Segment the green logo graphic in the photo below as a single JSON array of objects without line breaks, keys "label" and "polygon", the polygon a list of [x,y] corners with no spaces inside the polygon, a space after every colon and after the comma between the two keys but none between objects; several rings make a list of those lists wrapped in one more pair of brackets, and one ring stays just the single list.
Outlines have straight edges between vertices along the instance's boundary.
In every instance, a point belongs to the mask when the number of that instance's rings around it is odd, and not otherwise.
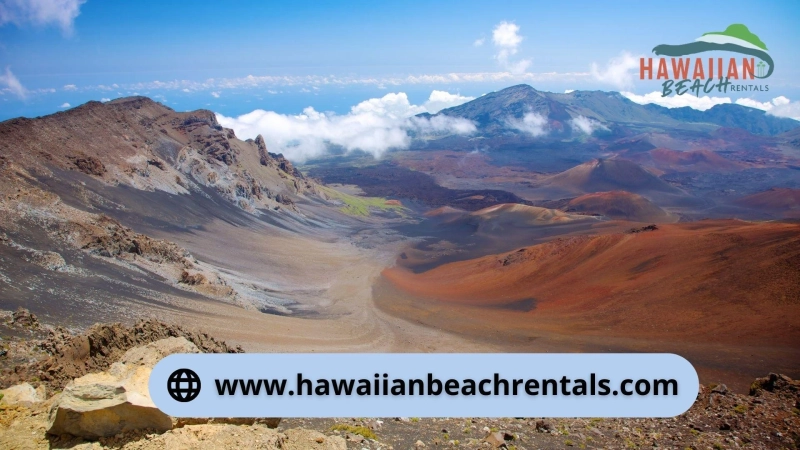
[{"label": "green logo graphic", "polygon": [[774,63],[767,51],[767,46],[743,24],[731,24],[725,31],[705,33],[694,42],[685,44],[677,45],[662,44],[655,47],[653,51],[655,55],[677,57],[711,51],[727,51],[741,53],[762,59],[757,65],[757,72],[756,77],[761,79],[769,77],[774,71]]}]

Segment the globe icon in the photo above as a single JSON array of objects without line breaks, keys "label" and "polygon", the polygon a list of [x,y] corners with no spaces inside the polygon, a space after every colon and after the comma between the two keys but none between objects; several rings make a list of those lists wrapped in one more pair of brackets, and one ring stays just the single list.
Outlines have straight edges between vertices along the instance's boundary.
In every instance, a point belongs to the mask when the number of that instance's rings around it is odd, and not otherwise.
[{"label": "globe icon", "polygon": [[201,382],[198,375],[193,371],[185,368],[176,370],[168,377],[167,389],[171,397],[178,402],[189,402],[193,400],[199,395],[201,388]]}]

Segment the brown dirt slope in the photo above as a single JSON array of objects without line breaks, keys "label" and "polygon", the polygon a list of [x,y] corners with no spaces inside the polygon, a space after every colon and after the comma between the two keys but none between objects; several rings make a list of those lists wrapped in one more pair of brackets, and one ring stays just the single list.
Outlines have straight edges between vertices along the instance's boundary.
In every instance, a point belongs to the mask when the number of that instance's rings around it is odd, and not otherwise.
[{"label": "brown dirt slope", "polygon": [[684,151],[674,150],[667,148],[656,148],[648,152],[630,156],[631,159],[641,164],[667,172],[683,172],[687,171],[700,172],[724,172],[741,170],[748,166],[739,162],[729,160],[710,150],[698,150]]},{"label": "brown dirt slope", "polygon": [[177,112],[146,97],[127,97],[104,103],[93,101],[63,112],[33,119],[17,118],[0,123],[0,166],[12,163],[37,177],[53,177],[53,169],[78,171],[112,185],[124,185],[143,190],[158,190],[175,194],[184,194],[199,191],[201,186],[210,187],[245,210],[293,203],[291,197],[314,189],[313,182],[304,179],[283,156],[268,152],[262,139],[243,141],[236,138],[234,132],[219,125],[213,112],[206,110]]},{"label": "brown dirt slope", "polygon": [[658,223],[675,221],[673,217],[665,211],[642,196],[624,191],[613,191],[588,194],[570,200],[566,208],[567,212],[575,212],[602,215],[615,220],[625,220],[643,222],[654,222]]},{"label": "brown dirt slope", "polygon": [[769,190],[750,195],[742,198],[737,201],[739,205],[768,212],[780,217],[792,218],[800,218],[800,189],[780,188],[774,188]]},{"label": "brown dirt slope", "polygon": [[671,186],[630,160],[618,159],[597,159],[577,166],[553,176],[545,182],[545,186],[557,187],[568,191],[585,193],[622,190],[637,193],[655,192],[666,193],[678,193],[679,190]]},{"label": "brown dirt slope", "polygon": [[655,231],[561,238],[514,252],[447,264],[419,274],[413,274],[401,268],[386,269],[383,276],[406,293],[443,302],[495,308],[534,298],[535,308],[527,312],[517,312],[510,320],[526,321],[539,319],[591,329],[612,329],[615,335],[751,344],[762,342],[793,347],[800,344],[800,225],[788,223],[751,223],[740,221],[703,221],[694,223],[660,225]]}]

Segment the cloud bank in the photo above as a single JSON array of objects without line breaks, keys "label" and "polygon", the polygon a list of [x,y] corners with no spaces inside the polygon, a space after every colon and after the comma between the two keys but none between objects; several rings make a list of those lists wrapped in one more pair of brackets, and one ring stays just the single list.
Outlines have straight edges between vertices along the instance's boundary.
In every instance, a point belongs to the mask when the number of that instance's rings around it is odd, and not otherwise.
[{"label": "cloud bank", "polygon": [[217,113],[217,118],[221,125],[233,129],[240,138],[254,138],[261,133],[270,151],[282,153],[291,160],[302,161],[326,154],[331,146],[339,147],[348,152],[359,150],[369,153],[378,158],[391,149],[405,149],[411,144],[412,136],[460,134],[467,135],[476,131],[475,125],[469,120],[444,116],[426,118],[413,116],[426,112],[433,113],[444,107],[455,106],[472,98],[441,91],[433,91],[424,105],[414,105],[410,103],[406,94],[402,92],[388,94],[383,97],[370,99],[353,106],[348,114],[341,115],[316,111],[310,106],[297,115],[287,115],[259,109],[237,117],[227,117]]},{"label": "cloud bank", "polygon": [[55,25],[60,28],[65,35],[72,35],[74,21],[80,13],[80,8],[86,0],[4,0],[0,5],[0,26],[11,23],[21,27],[26,25],[43,26]]},{"label": "cloud bank", "polygon": [[736,102],[737,104],[763,110],[769,114],[778,117],[793,118],[791,119],[800,120],[800,102],[792,102],[785,96],[774,97],[771,101],[765,102],[759,102],[755,100],[747,98],[737,99]]},{"label": "cloud bank", "polygon": [[733,103],[730,97],[711,97],[707,96],[699,97],[687,94],[662,97],[661,92],[656,91],[642,95],[622,91],[621,95],[636,103],[643,104],[653,103],[669,108],[683,107],[687,106],[698,110],[704,111],[716,105],[734,103],[743,106],[759,109],[773,116],[800,120],[800,102],[793,102],[785,96],[778,96],[769,101],[762,102],[749,98],[738,98]]},{"label": "cloud bank", "polygon": [[622,91],[621,95],[636,103],[643,104],[647,104],[651,103],[670,108],[683,107],[687,106],[699,110],[704,111],[718,104],[727,104],[731,103],[730,97],[711,97],[707,96],[699,97],[692,95],[677,95],[662,97],[662,92],[656,91],[642,95],[638,95],[631,92]]}]

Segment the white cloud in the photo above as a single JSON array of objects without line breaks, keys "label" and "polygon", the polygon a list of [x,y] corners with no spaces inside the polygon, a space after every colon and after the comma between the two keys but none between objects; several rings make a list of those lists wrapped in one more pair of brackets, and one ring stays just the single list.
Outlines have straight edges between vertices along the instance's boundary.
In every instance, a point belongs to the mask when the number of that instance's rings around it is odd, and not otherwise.
[{"label": "white cloud", "polygon": [[716,105],[731,103],[730,97],[711,97],[707,96],[699,97],[690,94],[662,97],[662,92],[656,91],[643,95],[639,95],[629,92],[622,91],[621,94],[633,102],[641,104],[647,104],[652,103],[669,108],[684,107],[688,106],[695,109],[704,111]]},{"label": "white cloud", "polygon": [[800,120],[800,102],[793,102],[793,103],[777,105],[773,108],[768,111],[767,110],[767,114],[772,115],[779,117],[791,118],[796,120]]},{"label": "white cloud", "polygon": [[735,103],[740,105],[749,107],[759,109],[766,111],[770,109],[774,106],[771,102],[760,102],[756,100],[748,98],[740,98],[735,101]]},{"label": "white cloud", "polygon": [[220,93],[215,91],[213,92],[212,92],[209,94],[215,98],[219,98],[220,97]]},{"label": "white cloud", "polygon": [[100,102],[101,101],[103,103],[111,101],[111,99],[109,98],[101,98]]},{"label": "white cloud", "polygon": [[631,71],[639,67],[637,58],[627,52],[622,52],[619,56],[612,58],[602,70],[597,63],[592,63],[591,68],[591,73],[594,79],[600,82],[611,85],[619,89],[630,88],[633,84],[634,75]]},{"label": "white cloud", "polygon": [[773,104],[777,106],[788,105],[790,102],[790,100],[784,96],[775,97],[772,101]]},{"label": "white cloud", "polygon": [[570,125],[575,131],[579,131],[585,134],[590,135],[595,131],[599,129],[608,130],[606,126],[597,121],[587,117],[580,115],[575,117],[569,121]]},{"label": "white cloud", "polygon": [[547,119],[541,115],[533,112],[525,113],[521,119],[514,118],[510,118],[505,121],[507,125],[512,128],[531,135],[531,136],[536,137],[544,135],[548,133]]},{"label": "white cloud", "polygon": [[503,21],[494,28],[492,36],[492,40],[497,50],[495,58],[500,64],[500,65],[513,74],[523,74],[531,64],[531,60],[525,59],[513,62],[510,58],[518,52],[518,48],[524,38],[519,33],[520,27],[514,23]]},{"label": "white cloud", "polygon": [[435,90],[430,94],[429,98],[424,105],[427,112],[436,113],[444,109],[460,105],[474,99],[474,97],[463,96],[459,94],[452,94],[446,91]]},{"label": "white cloud", "polygon": [[769,114],[778,117],[782,117],[791,118],[796,120],[800,120],[800,102],[791,102],[786,96],[780,96],[766,102],[760,102],[754,99],[746,98],[737,99],[735,103],[741,105],[763,110]]},{"label": "white cloud", "polygon": [[497,25],[493,31],[493,41],[495,45],[501,48],[508,48],[515,51],[524,38],[519,35],[520,27],[513,23],[503,21]]},{"label": "white cloud", "polygon": [[80,13],[80,7],[87,0],[4,0],[0,5],[0,26],[10,23],[20,26],[31,24],[37,26],[57,25],[65,35],[70,35],[73,30],[74,21]]},{"label": "white cloud", "polygon": [[341,115],[319,112],[311,107],[304,109],[300,115],[286,115],[260,109],[238,117],[227,117],[217,114],[220,125],[234,129],[238,137],[255,138],[259,133],[263,136],[270,150],[282,153],[291,159],[300,161],[326,154],[330,144],[349,151],[361,150],[379,157],[388,150],[407,148],[411,142],[411,134],[421,135],[440,134],[470,134],[476,130],[475,125],[466,119],[438,116],[428,119],[413,116],[422,112],[430,112],[426,105],[433,105],[438,99],[456,97],[467,98],[451,94],[432,94],[425,105],[414,105],[410,103],[406,94],[399,92],[364,101],[352,107],[349,113]]},{"label": "white cloud", "polygon": [[482,46],[485,42],[485,38],[478,38],[480,39],[476,39],[473,43],[473,46],[478,47]]},{"label": "white cloud", "polygon": [[71,106],[70,104],[65,102],[61,106],[60,104],[60,108],[70,108]]},{"label": "white cloud", "polygon": [[66,91],[73,91],[77,90],[77,86],[73,84],[66,84],[68,85],[64,85],[63,88]]},{"label": "white cloud", "polygon": [[8,92],[20,98],[21,99],[25,99],[27,95],[27,90],[21,83],[18,79],[12,72],[9,67],[7,67],[4,74],[0,74],[0,86],[4,86],[3,91]]},{"label": "white cloud", "polygon": [[569,94],[575,91],[574,89],[568,89],[564,91],[565,94]]}]

